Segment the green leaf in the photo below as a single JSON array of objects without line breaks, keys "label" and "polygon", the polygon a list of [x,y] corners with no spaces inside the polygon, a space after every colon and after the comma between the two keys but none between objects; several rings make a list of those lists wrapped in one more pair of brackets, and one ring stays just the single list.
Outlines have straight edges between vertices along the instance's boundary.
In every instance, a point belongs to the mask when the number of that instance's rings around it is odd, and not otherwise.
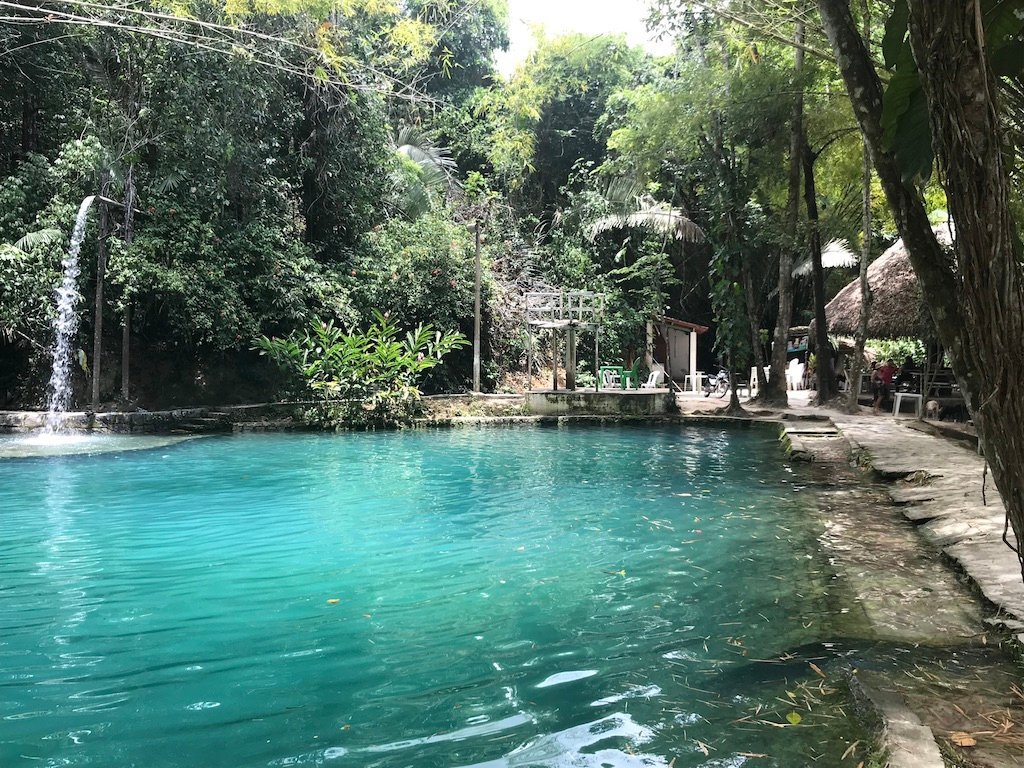
[{"label": "green leaf", "polygon": [[799,725],[802,721],[802,717],[799,713],[795,711],[790,711],[786,716],[786,720],[792,725]]},{"label": "green leaf", "polygon": [[48,228],[28,233],[14,243],[14,247],[24,252],[28,252],[34,249],[35,247],[59,240],[64,235],[59,229]]},{"label": "green leaf", "polygon": [[903,179],[908,182],[916,178],[926,179],[930,176],[933,158],[927,102],[908,40],[903,44],[895,73],[890,80],[884,92],[881,125],[883,129],[883,143],[886,149],[894,152]]},{"label": "green leaf", "polygon": [[896,0],[891,14],[885,24],[885,29],[881,45],[884,63],[887,69],[893,70],[898,64],[902,47],[907,37],[909,18],[909,10],[906,0]]},{"label": "green leaf", "polygon": [[1018,77],[1024,69],[1024,14],[1020,13],[1020,0],[987,0],[983,6],[986,46],[991,66],[996,75],[1002,77]]}]

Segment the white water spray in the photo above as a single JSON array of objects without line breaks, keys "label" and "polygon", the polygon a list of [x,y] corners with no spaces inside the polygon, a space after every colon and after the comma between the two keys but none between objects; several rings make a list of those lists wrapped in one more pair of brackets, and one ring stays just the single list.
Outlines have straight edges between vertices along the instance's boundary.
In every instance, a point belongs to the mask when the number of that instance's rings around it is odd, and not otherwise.
[{"label": "white water spray", "polygon": [[79,297],[77,283],[80,272],[78,257],[85,235],[86,217],[89,208],[95,199],[93,195],[83,200],[77,215],[67,255],[62,262],[63,276],[61,284],[54,292],[58,312],[54,321],[55,341],[52,349],[53,357],[52,371],[48,391],[46,432],[53,433],[61,431],[63,424],[63,414],[70,409],[72,392],[71,381],[72,351],[79,320],[76,308]]}]

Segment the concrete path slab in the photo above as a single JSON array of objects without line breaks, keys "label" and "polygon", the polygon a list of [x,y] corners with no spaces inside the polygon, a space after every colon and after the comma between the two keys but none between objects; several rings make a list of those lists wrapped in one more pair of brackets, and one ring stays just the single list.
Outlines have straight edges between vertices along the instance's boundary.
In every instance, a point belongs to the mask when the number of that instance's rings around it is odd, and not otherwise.
[{"label": "concrete path slab", "polygon": [[898,420],[883,417],[847,416],[835,413],[831,419],[866,464],[882,476],[892,481],[887,488],[889,495],[909,520],[931,522],[923,524],[922,533],[960,565],[986,598],[1003,612],[1019,620],[1024,620],[1024,582],[1017,557],[1002,540],[1005,521],[1005,512],[991,478],[985,478],[985,460],[964,444],[921,432]]}]

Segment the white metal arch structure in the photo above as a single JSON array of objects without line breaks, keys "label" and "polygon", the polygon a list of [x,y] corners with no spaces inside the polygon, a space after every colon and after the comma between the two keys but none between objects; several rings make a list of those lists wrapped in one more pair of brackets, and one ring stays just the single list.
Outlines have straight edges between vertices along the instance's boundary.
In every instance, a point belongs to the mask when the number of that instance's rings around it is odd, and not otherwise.
[{"label": "white metal arch structure", "polygon": [[578,329],[593,330],[595,334],[594,353],[595,391],[598,387],[599,349],[600,327],[604,310],[605,294],[588,291],[528,291],[525,295],[528,342],[527,372],[531,383],[534,352],[534,335],[545,330],[551,331],[553,357],[552,390],[558,390],[558,335],[560,331],[565,331],[566,357],[566,389],[575,391],[576,365],[576,333]]}]

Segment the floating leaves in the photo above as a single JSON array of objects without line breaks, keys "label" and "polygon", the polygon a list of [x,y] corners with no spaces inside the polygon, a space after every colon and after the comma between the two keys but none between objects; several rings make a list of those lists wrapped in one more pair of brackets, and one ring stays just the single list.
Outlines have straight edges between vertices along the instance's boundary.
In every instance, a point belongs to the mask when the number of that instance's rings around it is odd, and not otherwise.
[{"label": "floating leaves", "polygon": [[976,739],[969,734],[961,731],[962,732],[954,732],[950,734],[950,741],[956,746],[964,748],[973,747],[977,745]]}]

